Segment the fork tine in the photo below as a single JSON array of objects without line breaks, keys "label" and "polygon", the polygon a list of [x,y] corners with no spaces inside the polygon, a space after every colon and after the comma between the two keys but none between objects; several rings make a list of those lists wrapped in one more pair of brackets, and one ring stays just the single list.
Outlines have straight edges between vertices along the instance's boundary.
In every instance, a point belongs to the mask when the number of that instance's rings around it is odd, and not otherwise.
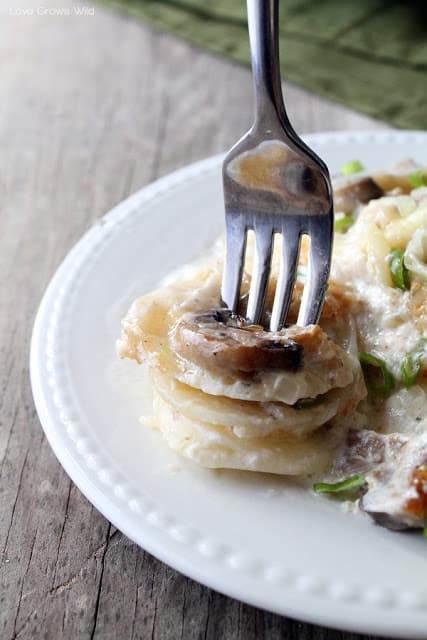
[{"label": "fork tine", "polygon": [[[276,330],[282,327],[289,305],[295,280],[300,236],[306,233],[312,237],[308,283],[304,290],[298,322],[304,325],[318,320],[329,273],[332,232],[332,187],[327,166],[299,137],[291,125],[287,116],[281,89],[278,38],[278,0],[248,0],[248,20],[255,99],[255,121],[252,127],[230,150],[223,162],[223,179],[226,227],[233,221],[238,222],[242,237],[248,228],[255,229],[256,249],[247,310],[247,319],[251,322],[259,323],[263,311],[270,268],[274,233],[283,233],[283,228],[294,230],[286,240],[279,281],[272,312],[271,329]],[[238,295],[241,282],[244,244],[237,245],[238,231],[233,235],[231,229],[227,229],[227,254],[225,264],[222,293],[224,302],[235,312],[239,303]]]},{"label": "fork tine", "polygon": [[267,284],[271,266],[273,235],[273,231],[270,225],[257,225],[254,230],[255,232],[255,254],[246,315],[248,320],[252,323],[257,324],[260,322],[265,300],[267,288]]},{"label": "fork tine", "polygon": [[283,327],[290,305],[296,278],[298,261],[300,246],[300,236],[301,230],[298,224],[291,224],[289,220],[282,231],[282,257],[270,322],[270,330],[274,332],[279,330]]},{"label": "fork tine", "polygon": [[331,259],[331,253],[330,249],[332,242],[333,229],[332,224],[332,216],[325,215],[319,218],[313,218],[310,223],[309,229],[310,243],[307,281],[304,289],[298,316],[297,324],[301,326],[318,323],[322,308],[328,281]]},{"label": "fork tine", "polygon": [[226,235],[225,258],[221,293],[222,299],[225,304],[233,313],[237,313],[244,262],[244,257],[246,246],[247,230],[244,224],[239,220],[235,220],[231,219],[227,219],[226,230]]}]

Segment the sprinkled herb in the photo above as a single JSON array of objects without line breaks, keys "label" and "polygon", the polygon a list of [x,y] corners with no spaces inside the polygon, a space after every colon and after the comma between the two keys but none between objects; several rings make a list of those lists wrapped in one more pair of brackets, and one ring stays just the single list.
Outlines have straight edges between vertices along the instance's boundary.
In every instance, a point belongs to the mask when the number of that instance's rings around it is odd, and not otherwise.
[{"label": "sprinkled herb", "polygon": [[360,161],[356,160],[353,160],[343,165],[340,169],[340,173],[343,175],[349,175],[361,172],[364,168]]},{"label": "sprinkled herb", "polygon": [[318,494],[329,493],[338,493],[354,491],[355,489],[359,489],[365,485],[366,481],[364,475],[357,474],[339,482],[331,484],[327,483],[314,483],[313,488],[314,492]]},{"label": "sprinkled herb", "polygon": [[335,219],[334,226],[334,231],[338,233],[341,233],[345,232],[348,228],[354,224],[354,219],[350,216],[345,214],[341,217]]},{"label": "sprinkled herb", "polygon": [[399,288],[405,291],[410,289],[410,283],[409,272],[404,263],[404,250],[395,248],[391,250],[389,258],[389,269],[394,288]]},{"label": "sprinkled herb", "polygon": [[427,356],[427,338],[422,338],[413,350],[406,355],[402,363],[401,369],[402,381],[406,389],[411,388],[415,382],[421,370],[423,361]]},{"label": "sprinkled herb", "polygon": [[[395,380],[393,374],[388,369],[384,361],[371,354],[362,351],[359,355],[359,360],[361,364],[366,384],[371,391],[381,394],[387,394],[395,388]],[[379,373],[381,375],[382,381],[377,383]]]},{"label": "sprinkled herb", "polygon": [[413,173],[408,177],[410,185],[413,189],[425,186],[427,186],[427,177],[421,169]]},{"label": "sprinkled herb", "polygon": [[314,398],[305,398],[298,400],[292,407],[298,410],[313,408],[321,404],[325,401],[325,397],[321,395]]}]

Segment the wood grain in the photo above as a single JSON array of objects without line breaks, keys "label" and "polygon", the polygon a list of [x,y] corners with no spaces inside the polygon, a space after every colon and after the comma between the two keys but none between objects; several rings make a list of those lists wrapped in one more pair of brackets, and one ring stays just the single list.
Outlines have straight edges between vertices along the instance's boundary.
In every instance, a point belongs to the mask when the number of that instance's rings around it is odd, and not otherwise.
[{"label": "wood grain", "polygon": [[[200,586],[145,553],[114,528],[91,506],[66,476],[45,440],[33,404],[29,382],[28,361],[31,327],[41,295],[57,265],[79,236],[101,215],[134,190],[177,167],[228,148],[250,123],[252,108],[251,80],[248,70],[209,55],[95,5],[95,16],[39,16],[36,11],[40,4],[30,0],[21,6],[34,9],[34,15],[10,15],[8,2],[0,4],[0,187],[1,191],[0,234],[0,635],[3,640],[15,638],[144,639],[254,639],[358,640],[362,637],[312,626],[258,610]],[[333,129],[372,128],[384,125],[313,96],[293,86],[285,86],[291,118],[299,132]],[[74,7],[63,0],[42,7]]]}]

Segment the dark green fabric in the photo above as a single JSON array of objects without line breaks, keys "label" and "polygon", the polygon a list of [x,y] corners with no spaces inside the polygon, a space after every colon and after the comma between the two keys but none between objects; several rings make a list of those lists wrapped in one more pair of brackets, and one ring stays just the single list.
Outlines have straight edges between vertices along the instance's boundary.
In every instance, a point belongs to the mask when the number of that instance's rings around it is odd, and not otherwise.
[{"label": "dark green fabric", "polygon": [[[280,0],[280,40],[282,77],[320,95],[389,122],[399,127],[427,129],[427,0]],[[249,63],[249,54],[245,0],[105,0],[115,7],[131,15],[141,18],[153,27],[170,32],[198,46],[243,63]]]}]

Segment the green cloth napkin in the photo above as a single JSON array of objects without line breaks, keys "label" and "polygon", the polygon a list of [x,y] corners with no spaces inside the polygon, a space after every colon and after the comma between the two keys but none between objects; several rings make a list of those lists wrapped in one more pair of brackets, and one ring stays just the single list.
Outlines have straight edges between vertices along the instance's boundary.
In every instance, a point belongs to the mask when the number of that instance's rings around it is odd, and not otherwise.
[{"label": "green cloth napkin", "polygon": [[[427,129],[427,0],[280,0],[280,45],[282,77],[327,98],[404,128]],[[249,52],[245,0],[106,0],[110,4],[131,15],[139,17],[152,26],[179,36],[198,46],[242,63],[249,64]]]}]

